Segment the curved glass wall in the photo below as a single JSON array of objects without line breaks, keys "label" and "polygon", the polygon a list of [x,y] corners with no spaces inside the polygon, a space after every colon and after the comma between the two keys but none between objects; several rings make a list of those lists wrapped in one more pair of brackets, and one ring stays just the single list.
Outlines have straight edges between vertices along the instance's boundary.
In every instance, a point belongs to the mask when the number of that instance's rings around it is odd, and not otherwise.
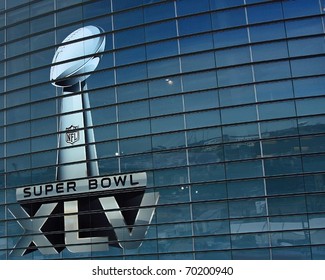
[{"label": "curved glass wall", "polygon": [[[325,253],[325,144],[325,79],[324,0],[269,1],[257,0],[73,0],[59,1],[6,0],[0,2],[0,259],[84,258],[127,259],[325,259]],[[60,88],[53,86],[50,76],[53,57],[57,50],[67,47],[66,37],[80,28],[91,25],[100,27],[105,37],[105,49],[96,55],[102,58],[94,71],[71,73],[78,80],[87,75],[87,86],[70,92],[72,96],[88,96],[89,104],[74,110],[79,114],[91,117],[92,122],[71,132],[59,130],[62,119],[69,114],[62,111],[62,104],[71,104]],[[89,166],[94,163],[98,166],[97,191],[74,193],[73,185],[64,190],[57,176],[59,168]],[[120,188],[115,192],[109,190],[107,177],[114,176],[110,180],[123,180],[124,176],[146,174],[145,189],[133,188]],[[28,199],[28,186],[51,186],[58,196]],[[96,157],[68,158],[58,162],[58,154],[77,148],[96,151]],[[89,180],[94,177],[80,172],[79,176],[66,177],[63,182]],[[93,136],[83,143],[77,140],[84,131],[92,131]],[[151,210],[152,216],[142,225],[139,216]],[[68,148],[58,145],[63,136],[71,142]],[[72,57],[68,62],[58,61],[56,65],[73,63],[81,58]],[[18,191],[23,191],[27,199],[19,200]],[[76,212],[67,212],[68,206],[76,206]],[[75,227],[68,228],[69,218],[73,219]],[[86,53],[81,59],[87,61],[93,57]],[[114,212],[122,223],[114,224]],[[141,227],[146,227],[144,233],[136,236]],[[146,204],[145,197],[156,197]],[[95,41],[99,34],[89,37]]]}]

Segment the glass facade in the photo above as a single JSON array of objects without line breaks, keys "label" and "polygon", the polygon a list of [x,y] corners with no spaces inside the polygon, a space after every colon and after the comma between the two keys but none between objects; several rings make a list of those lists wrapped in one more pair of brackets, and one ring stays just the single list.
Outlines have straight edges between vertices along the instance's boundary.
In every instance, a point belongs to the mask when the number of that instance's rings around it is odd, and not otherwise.
[{"label": "glass facade", "polygon": [[[73,258],[142,259],[325,259],[325,39],[325,0],[273,1],[265,0],[14,0],[0,0],[0,259],[69,259]],[[50,78],[50,68],[65,63],[52,61],[55,53],[66,48],[65,37],[87,26],[100,27],[105,37],[105,49],[98,54],[101,58],[97,68],[87,75],[87,87],[81,90],[81,96],[89,95],[89,105],[78,110],[82,116],[91,115],[93,121],[83,129],[92,131],[94,137],[84,144],[74,143],[67,149],[59,145],[58,139],[68,133],[59,129],[63,117],[62,104],[69,103],[59,87],[54,87]],[[103,206],[108,179],[102,179],[103,192],[87,192],[77,195],[18,201],[18,191],[27,186],[47,186],[58,181],[57,170],[71,165],[77,167],[97,163],[99,177],[129,174],[146,174],[147,180],[145,192],[156,197],[155,203],[144,204],[142,189],[121,189],[107,197],[118,202],[108,209]],[[58,161],[59,152],[84,147],[96,150],[96,157]],[[144,226],[137,219],[140,211],[153,210],[144,235],[135,238],[136,229]],[[116,226],[107,213],[116,213],[123,215],[127,222]],[[107,250],[97,250],[92,238],[101,238]],[[75,201],[78,208],[77,217],[64,209]],[[80,222],[77,228],[68,228],[68,217]],[[62,181],[89,179],[87,175],[62,179]],[[67,244],[70,234],[76,234],[78,242]],[[13,210],[18,207],[23,214],[18,217]],[[89,250],[78,250],[80,244],[85,244]],[[13,254],[14,249],[23,250],[20,256]],[[62,185],[56,185],[57,193],[63,192]],[[134,241],[140,246],[127,246]],[[81,79],[81,73],[71,73]],[[106,215],[109,221],[101,225]],[[45,211],[45,205],[54,209]],[[52,249],[56,253],[45,253]]]}]

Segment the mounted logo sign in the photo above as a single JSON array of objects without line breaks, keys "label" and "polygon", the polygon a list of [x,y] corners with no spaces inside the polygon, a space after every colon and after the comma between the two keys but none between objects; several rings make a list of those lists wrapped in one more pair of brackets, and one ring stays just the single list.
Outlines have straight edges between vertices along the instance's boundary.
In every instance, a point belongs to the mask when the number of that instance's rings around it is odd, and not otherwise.
[{"label": "mounted logo sign", "polygon": [[129,174],[121,174],[113,176],[100,176],[99,172],[92,119],[86,82],[85,81],[96,68],[99,63],[101,55],[105,48],[105,36],[101,28],[94,26],[86,26],[73,32],[63,40],[62,45],[56,51],[52,63],[50,79],[54,86],[62,88],[62,98],[60,110],[60,117],[56,177],[56,182],[18,188],[15,193],[19,203],[9,207],[10,211],[25,232],[20,238],[11,253],[15,256],[21,256],[38,249],[43,254],[59,254],[64,248],[74,253],[98,251],[106,251],[111,246],[118,246],[125,249],[135,249],[141,245],[152,219],[160,194],[147,189],[147,176],[145,172]]},{"label": "mounted logo sign", "polygon": [[79,141],[80,135],[79,137],[79,132],[78,128],[80,127],[71,125],[70,127],[66,128],[66,142],[70,144],[73,144]]}]

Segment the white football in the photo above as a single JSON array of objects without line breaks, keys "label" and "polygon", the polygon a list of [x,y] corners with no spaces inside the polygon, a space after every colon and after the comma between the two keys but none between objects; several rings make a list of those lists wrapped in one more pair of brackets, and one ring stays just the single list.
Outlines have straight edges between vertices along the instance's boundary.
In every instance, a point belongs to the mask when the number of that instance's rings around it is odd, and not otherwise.
[{"label": "white football", "polygon": [[[99,27],[93,26],[87,26],[77,29],[65,38],[62,43],[63,45],[58,48],[53,58],[52,62],[53,66],[51,67],[50,78],[53,85],[60,87],[69,87],[83,81],[89,77],[91,72],[95,70],[100,60],[101,56],[99,53],[103,52],[105,47],[105,35],[103,35],[104,30]],[[81,74],[85,73],[85,75]]]}]

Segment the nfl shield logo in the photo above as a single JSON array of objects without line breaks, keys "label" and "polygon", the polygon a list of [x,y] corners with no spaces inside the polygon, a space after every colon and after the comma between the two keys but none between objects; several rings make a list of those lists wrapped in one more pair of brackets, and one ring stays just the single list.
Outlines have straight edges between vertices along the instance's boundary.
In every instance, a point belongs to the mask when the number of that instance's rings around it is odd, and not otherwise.
[{"label": "nfl shield logo", "polygon": [[66,128],[66,142],[70,144],[72,144],[76,143],[79,139],[79,132],[78,128],[80,127],[71,125],[70,127]]}]

